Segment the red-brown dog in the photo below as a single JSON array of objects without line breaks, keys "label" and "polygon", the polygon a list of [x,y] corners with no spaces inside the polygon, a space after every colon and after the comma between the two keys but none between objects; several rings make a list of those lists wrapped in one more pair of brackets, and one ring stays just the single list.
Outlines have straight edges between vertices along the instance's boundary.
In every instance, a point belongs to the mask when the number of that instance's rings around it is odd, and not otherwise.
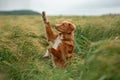
[{"label": "red-brown dog", "polygon": [[67,21],[62,22],[61,24],[57,24],[55,25],[55,29],[59,31],[60,33],[58,34],[54,34],[52,30],[51,29],[50,24],[48,21],[45,26],[46,26],[46,33],[48,41],[52,42],[53,43],[52,47],[48,48],[48,49],[45,54],[44,57],[48,57],[51,53],[54,67],[59,67],[63,68],[66,67],[69,61],[69,59],[73,59],[74,42],[74,35],[75,25]]},{"label": "red-brown dog", "polygon": [[49,57],[51,53],[52,57],[52,59],[54,67],[59,67],[63,68],[66,67],[69,61],[69,59],[73,59],[73,55],[74,43],[74,35],[75,25],[67,21],[64,21],[64,22],[60,24],[56,24],[55,27],[55,29],[59,31],[61,33],[57,34],[54,34],[50,26],[50,24],[47,20],[45,13],[44,11],[42,14],[42,17],[45,24],[46,33],[48,41],[52,42],[53,46],[52,44],[52,47],[48,48],[48,49],[43,57]]}]

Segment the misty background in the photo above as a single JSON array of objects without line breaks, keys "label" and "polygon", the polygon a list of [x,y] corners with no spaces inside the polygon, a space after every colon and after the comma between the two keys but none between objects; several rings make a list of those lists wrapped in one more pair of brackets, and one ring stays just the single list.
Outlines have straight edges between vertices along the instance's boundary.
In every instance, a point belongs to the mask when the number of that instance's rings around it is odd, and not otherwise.
[{"label": "misty background", "polygon": [[4,11],[19,10],[31,10],[36,11],[42,13],[40,12],[45,11],[49,14],[47,15],[95,15],[112,14],[119,14],[120,12],[120,0],[0,0],[0,11]]}]

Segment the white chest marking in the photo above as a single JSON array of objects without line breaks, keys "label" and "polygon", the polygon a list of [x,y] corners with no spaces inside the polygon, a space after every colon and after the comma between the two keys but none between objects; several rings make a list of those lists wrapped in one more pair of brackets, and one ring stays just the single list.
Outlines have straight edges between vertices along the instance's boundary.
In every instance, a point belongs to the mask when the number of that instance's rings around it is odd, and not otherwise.
[{"label": "white chest marking", "polygon": [[53,44],[53,48],[56,49],[57,49],[58,46],[61,41],[61,39],[64,37],[61,35],[59,35],[55,40]]}]

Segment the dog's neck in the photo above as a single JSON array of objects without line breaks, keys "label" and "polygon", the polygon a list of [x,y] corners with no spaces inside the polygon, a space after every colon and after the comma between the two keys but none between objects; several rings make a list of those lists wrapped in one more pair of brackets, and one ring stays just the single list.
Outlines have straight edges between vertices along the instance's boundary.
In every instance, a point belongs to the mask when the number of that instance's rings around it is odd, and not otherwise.
[{"label": "dog's neck", "polygon": [[70,33],[59,33],[60,36],[64,36],[62,38],[62,41],[73,41],[74,35],[74,33],[72,32]]}]

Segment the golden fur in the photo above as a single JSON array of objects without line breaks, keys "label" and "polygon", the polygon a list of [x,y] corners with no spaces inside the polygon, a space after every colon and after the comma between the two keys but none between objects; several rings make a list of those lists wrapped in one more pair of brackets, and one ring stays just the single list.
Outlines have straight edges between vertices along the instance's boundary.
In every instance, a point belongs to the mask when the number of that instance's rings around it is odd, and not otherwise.
[{"label": "golden fur", "polygon": [[47,20],[45,13],[45,12],[42,13],[42,17],[45,24],[46,34],[48,41],[52,42],[53,44],[53,46],[49,48],[48,49],[45,55],[44,56],[44,57],[48,57],[50,53],[52,56],[53,63],[55,67],[59,67],[63,68],[66,67],[69,62],[69,60],[72,60],[73,58],[74,42],[74,35],[75,25],[70,22],[66,21],[62,22],[61,24],[57,24],[55,25],[55,29],[61,33],[57,34],[54,34],[54,33],[51,28],[50,24]]},{"label": "golden fur", "polygon": [[51,41],[54,45],[54,42],[59,35],[62,35],[63,36],[60,43],[59,44],[57,48],[58,49],[55,49],[52,47],[48,49],[49,53],[52,55],[53,63],[56,67],[66,67],[68,63],[68,59],[72,59],[73,57],[74,42],[74,34],[75,26],[71,23],[67,21],[65,21],[61,24],[57,24],[55,25],[55,29],[59,31],[61,33],[57,34],[54,34],[52,30],[51,29],[49,21],[47,24],[48,24],[46,27],[46,33],[48,41]]}]

